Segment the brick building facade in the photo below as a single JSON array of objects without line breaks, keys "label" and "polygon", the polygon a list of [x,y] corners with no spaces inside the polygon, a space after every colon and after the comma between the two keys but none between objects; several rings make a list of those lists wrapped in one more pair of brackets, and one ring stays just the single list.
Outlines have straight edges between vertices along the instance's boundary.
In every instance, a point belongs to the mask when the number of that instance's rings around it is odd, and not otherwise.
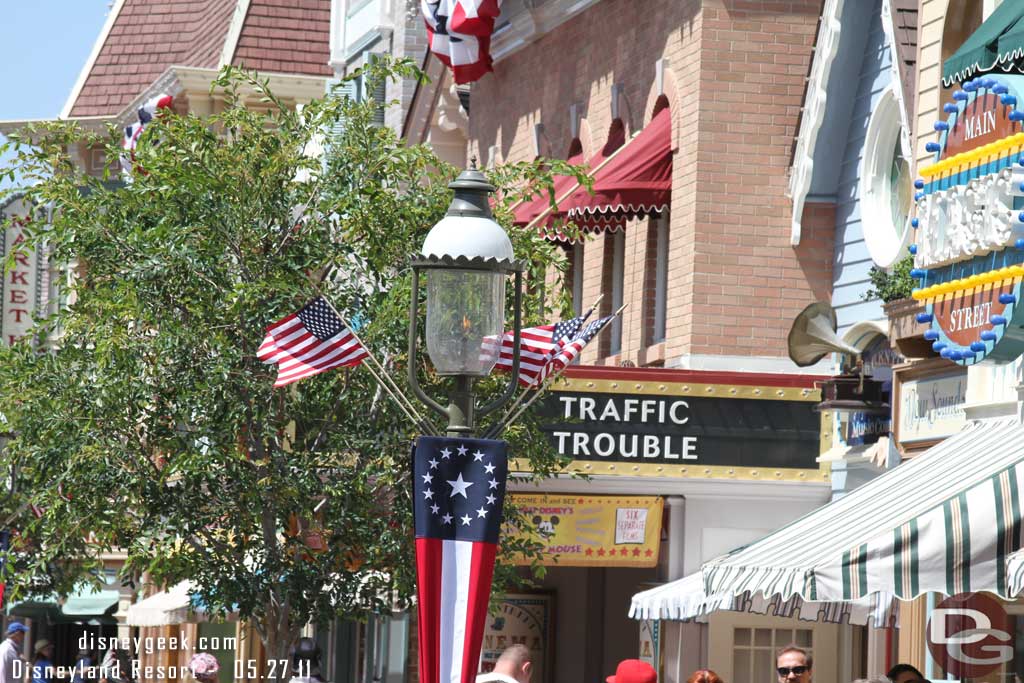
[{"label": "brick building facade", "polygon": [[[834,216],[829,206],[807,205],[801,244],[789,244],[791,201],[786,197],[788,177],[820,9],[820,2],[702,2],[605,0],[499,62],[494,73],[473,86],[470,126],[471,154],[505,163],[534,157],[532,130],[540,122],[553,154],[562,157],[572,141],[571,110],[582,114],[577,126],[585,158],[605,143],[615,107],[628,134],[634,134],[650,121],[658,95],[667,96],[673,119],[674,157],[664,341],[654,342],[646,332],[654,315],[648,219],[632,221],[626,229],[623,278],[624,328],[620,352],[588,348],[583,363],[713,369],[780,369],[790,322],[809,301],[830,298]],[[586,305],[602,291],[609,295],[608,258],[615,235],[607,234],[585,243],[582,298]],[[756,291],[758,306],[743,304]]]}]

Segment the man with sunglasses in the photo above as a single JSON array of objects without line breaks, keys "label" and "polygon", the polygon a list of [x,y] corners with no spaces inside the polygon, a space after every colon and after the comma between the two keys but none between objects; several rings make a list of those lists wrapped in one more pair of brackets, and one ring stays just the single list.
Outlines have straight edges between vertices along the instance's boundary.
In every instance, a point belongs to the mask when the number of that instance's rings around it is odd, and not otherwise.
[{"label": "man with sunglasses", "polygon": [[790,645],[780,650],[777,656],[777,675],[780,683],[811,683],[812,677],[812,667],[813,661],[811,655],[804,649],[794,645]]}]

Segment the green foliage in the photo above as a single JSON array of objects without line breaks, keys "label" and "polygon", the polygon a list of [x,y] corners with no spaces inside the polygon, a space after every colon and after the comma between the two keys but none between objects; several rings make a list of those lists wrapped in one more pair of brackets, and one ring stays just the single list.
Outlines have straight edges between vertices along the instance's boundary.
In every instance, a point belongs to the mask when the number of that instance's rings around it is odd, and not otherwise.
[{"label": "green foliage", "polygon": [[[66,592],[96,573],[101,553],[117,547],[127,552],[126,579],[148,573],[155,581],[195,580],[202,600],[216,614],[235,609],[255,624],[272,655],[281,653],[306,622],[324,623],[336,614],[358,617],[408,599],[414,587],[408,455],[415,429],[382,394],[366,369],[331,371],[280,390],[271,389],[276,370],[255,358],[266,326],[321,292],[361,325],[362,338],[403,384],[410,285],[409,255],[446,210],[455,171],[422,146],[406,146],[387,128],[372,126],[375,105],[328,97],[296,112],[278,101],[258,77],[227,68],[214,85],[227,95],[226,109],[210,117],[164,115],[148,127],[138,148],[134,180],[120,187],[75,169],[70,150],[103,143],[112,159],[119,155],[120,132],[112,128],[102,137],[63,123],[43,125],[11,139],[12,167],[26,183],[20,190],[38,207],[57,207],[51,224],[40,218],[29,225],[30,247],[52,249],[54,262],[78,264],[68,308],[40,322],[37,340],[0,350],[0,411],[13,435],[0,464],[17,468],[18,491],[1,510],[20,535],[18,560],[8,559],[10,598],[51,590]],[[507,190],[495,211],[506,226],[520,188],[550,185],[553,173],[581,172],[562,163],[527,163],[493,170],[492,180]],[[565,268],[564,250],[531,231],[511,231],[517,257],[529,263],[528,279],[540,283],[549,267]],[[509,435],[516,458],[529,458],[536,476],[547,476],[562,464],[533,426],[519,426]],[[526,325],[557,315],[533,291],[525,301]],[[537,565],[539,543],[506,538],[502,551],[526,554]],[[373,65],[373,79],[415,73],[409,62]],[[316,552],[289,530],[301,521],[327,548]],[[422,366],[420,380],[434,397],[446,394],[446,383]],[[482,403],[500,394],[506,376],[478,383]],[[328,130],[326,161],[303,153]],[[258,112],[241,104],[254,92],[262,103]],[[502,564],[497,581],[513,579],[516,571]],[[30,502],[46,511],[40,520],[27,513]]]},{"label": "green foliage", "polygon": [[879,298],[884,303],[910,297],[915,285],[914,279],[910,276],[910,272],[913,267],[913,256],[909,255],[895,263],[890,269],[884,269],[873,266],[869,272],[871,287],[862,297],[866,300]]}]

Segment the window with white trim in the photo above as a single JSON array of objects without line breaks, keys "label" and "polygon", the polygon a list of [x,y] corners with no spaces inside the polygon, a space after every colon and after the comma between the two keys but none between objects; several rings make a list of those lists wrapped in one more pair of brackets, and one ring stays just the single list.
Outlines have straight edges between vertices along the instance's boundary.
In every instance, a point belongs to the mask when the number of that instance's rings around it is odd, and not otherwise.
[{"label": "window with white trim", "polygon": [[905,255],[910,239],[910,217],[913,190],[907,137],[904,133],[899,105],[893,85],[889,86],[882,94],[870,119],[866,135],[860,174],[860,202],[863,234],[870,255],[877,266],[887,268]]},{"label": "window with white trim", "polygon": [[572,245],[571,257],[571,272],[572,298],[574,314],[579,317],[583,310],[583,304],[582,300],[583,292],[583,281],[584,273],[583,269],[584,261],[584,245],[581,241]]},{"label": "window with white trim", "polygon": [[782,629],[768,628],[733,628],[733,676],[730,683],[770,683],[777,680],[775,674],[776,654],[780,649],[789,645],[795,645],[805,650],[813,657],[813,631],[809,628]]},{"label": "window with white trim", "polygon": [[669,213],[665,211],[650,220],[648,235],[647,278],[647,291],[654,296],[648,296],[648,345],[664,341],[666,332],[667,292],[669,235]]}]

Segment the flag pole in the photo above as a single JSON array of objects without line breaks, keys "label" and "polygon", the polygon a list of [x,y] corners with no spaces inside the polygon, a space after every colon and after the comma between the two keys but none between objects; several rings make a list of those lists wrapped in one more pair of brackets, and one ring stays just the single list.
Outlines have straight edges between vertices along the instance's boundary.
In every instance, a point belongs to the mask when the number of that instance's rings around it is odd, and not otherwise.
[{"label": "flag pole", "polygon": [[[507,419],[525,398],[532,389],[539,388],[541,383],[537,382],[533,382],[525,387],[511,404],[502,417],[496,424],[499,424]],[[596,300],[581,317],[580,327],[582,328],[583,325],[600,304],[605,296],[602,292]],[[554,351],[555,356],[558,350]]]},{"label": "flag pole", "polygon": [[401,391],[376,359],[372,351],[361,339],[345,316],[339,312],[330,300],[321,294],[322,298],[348,329],[355,339],[363,348],[367,355],[366,368],[381,387],[413,423],[420,427],[428,435],[435,436],[437,432],[429,422],[420,416],[411,402]]},{"label": "flag pole", "polygon": [[[504,418],[488,431],[484,438],[494,438],[525,412],[544,392],[570,365],[567,364],[562,366],[559,370],[545,380],[532,397],[516,411],[512,417],[507,419]],[[613,313],[611,317],[618,317],[628,304],[623,304],[618,310]],[[601,331],[607,327],[607,324]]]}]

